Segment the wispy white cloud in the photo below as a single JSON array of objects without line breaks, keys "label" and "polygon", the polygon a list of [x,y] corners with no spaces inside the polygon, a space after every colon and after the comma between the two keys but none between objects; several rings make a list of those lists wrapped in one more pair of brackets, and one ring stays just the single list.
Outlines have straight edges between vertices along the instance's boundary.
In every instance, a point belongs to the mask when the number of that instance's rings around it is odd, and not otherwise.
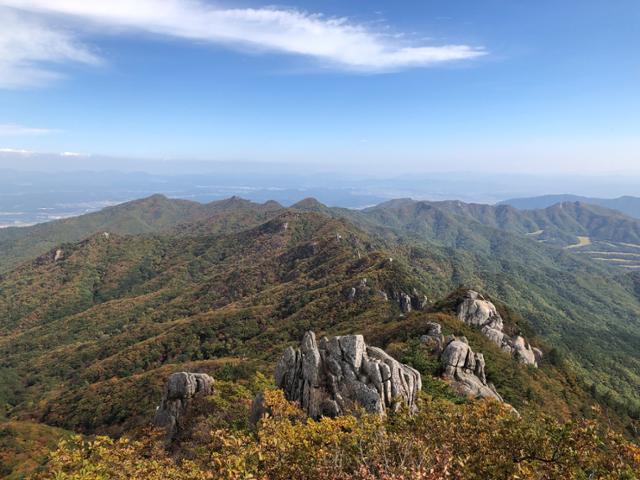
[{"label": "wispy white cloud", "polygon": [[16,136],[39,135],[43,135],[53,133],[57,130],[50,129],[29,127],[15,124],[0,124],[0,136]]},{"label": "wispy white cloud", "polygon": [[63,152],[62,151],[59,155],[62,157],[90,157],[91,155],[89,154],[77,152],[67,151]]},{"label": "wispy white cloud", "polygon": [[95,64],[99,62],[98,58],[69,33],[51,28],[44,22],[20,15],[15,12],[5,8],[0,8],[0,88],[17,88],[37,86],[51,83],[62,76],[51,65],[72,62]]},{"label": "wispy white cloud", "polygon": [[0,148],[0,154],[4,154],[23,155],[32,155],[34,152],[27,150],[23,149],[7,148]]},{"label": "wispy white cloud", "polygon": [[[347,18],[334,18],[293,9],[271,8],[224,8],[199,0],[120,0],[98,1],[76,0],[0,0],[0,5],[60,20],[76,19],[84,28],[99,27],[101,32],[110,27],[118,31],[129,30],[216,44],[305,56],[339,68],[374,72],[416,67],[424,67],[446,62],[476,58],[487,53],[483,48],[466,45],[418,45],[408,42],[400,32],[390,34],[388,29],[355,23]],[[36,52],[30,57],[32,69],[40,54],[43,61],[71,60],[89,63],[97,59],[74,38],[60,32],[44,29],[41,35],[54,38],[57,48],[43,52],[44,41],[37,42],[40,47],[34,49],[27,41],[22,47]],[[32,75],[36,79],[51,72],[40,69]]]}]

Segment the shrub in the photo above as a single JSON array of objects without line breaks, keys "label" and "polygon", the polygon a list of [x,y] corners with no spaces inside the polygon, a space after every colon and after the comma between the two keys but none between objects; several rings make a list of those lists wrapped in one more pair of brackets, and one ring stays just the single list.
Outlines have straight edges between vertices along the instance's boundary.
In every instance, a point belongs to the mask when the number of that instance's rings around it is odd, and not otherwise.
[{"label": "shrub", "polygon": [[461,405],[441,400],[422,399],[420,413],[413,415],[403,412],[385,417],[366,414],[314,421],[306,418],[297,406],[286,401],[280,391],[265,391],[265,402],[272,413],[260,421],[257,430],[220,428],[212,430],[208,443],[194,459],[177,464],[150,436],[145,441],[111,440],[103,437],[89,443],[80,439],[62,444],[52,456],[46,478],[73,480],[136,478],[157,479],[295,480],[300,479],[336,480],[349,479],[372,480],[433,480],[447,478],[456,480],[505,479],[637,479],[640,471],[640,449],[619,436],[588,421],[561,423],[543,415],[519,416],[506,405],[488,401],[473,402]]}]

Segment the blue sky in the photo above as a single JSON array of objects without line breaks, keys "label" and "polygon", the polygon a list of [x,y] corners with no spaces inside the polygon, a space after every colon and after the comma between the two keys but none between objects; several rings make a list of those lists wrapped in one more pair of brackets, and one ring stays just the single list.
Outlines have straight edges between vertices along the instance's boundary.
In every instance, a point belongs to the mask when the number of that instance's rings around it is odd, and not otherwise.
[{"label": "blue sky", "polygon": [[88,2],[81,0],[0,0],[0,150],[87,154],[87,167],[98,167],[104,155],[130,158],[315,163],[384,171],[469,170],[535,172],[640,172],[640,3],[636,0],[517,1],[513,0],[324,1],[277,4],[254,2],[208,2],[197,0],[113,0],[109,2]]}]

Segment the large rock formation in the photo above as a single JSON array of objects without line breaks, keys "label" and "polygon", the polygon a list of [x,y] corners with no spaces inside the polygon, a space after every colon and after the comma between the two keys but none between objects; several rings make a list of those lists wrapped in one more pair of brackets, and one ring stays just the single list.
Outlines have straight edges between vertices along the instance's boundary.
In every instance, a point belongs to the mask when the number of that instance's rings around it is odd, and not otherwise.
[{"label": "large rock formation", "polygon": [[277,386],[283,390],[288,400],[298,402],[307,415],[313,418],[324,416],[333,417],[341,415],[358,406],[363,407],[367,412],[383,413],[390,409],[394,410],[403,404],[412,410],[416,409],[417,394],[421,387],[421,376],[416,370],[397,361],[380,349],[366,345],[362,335],[354,335],[323,338],[317,343],[314,332],[307,332],[304,336],[299,349],[287,348],[277,366],[275,376]]},{"label": "large rock formation", "polygon": [[171,375],[166,382],[160,406],[157,409],[153,422],[155,425],[165,429],[167,433],[167,438],[170,442],[180,429],[180,422],[190,404],[195,398],[213,394],[213,378],[207,374],[199,373],[179,372]]},{"label": "large rock formation", "polygon": [[449,381],[451,385],[459,394],[472,398],[492,398],[501,402],[503,401],[493,385],[486,380],[485,371],[485,362],[482,354],[473,352],[464,337],[458,338],[454,337],[445,347],[440,359],[443,365],[443,378]]},{"label": "large rock formation", "polygon": [[496,308],[494,304],[487,300],[477,292],[470,290],[466,292],[463,299],[458,306],[457,313],[459,320],[469,325],[480,328],[483,334],[503,350],[511,354],[519,361],[524,364],[537,366],[542,357],[542,352],[538,349],[533,349],[523,337],[519,336],[512,338],[507,335],[503,332],[504,324],[503,320]]}]

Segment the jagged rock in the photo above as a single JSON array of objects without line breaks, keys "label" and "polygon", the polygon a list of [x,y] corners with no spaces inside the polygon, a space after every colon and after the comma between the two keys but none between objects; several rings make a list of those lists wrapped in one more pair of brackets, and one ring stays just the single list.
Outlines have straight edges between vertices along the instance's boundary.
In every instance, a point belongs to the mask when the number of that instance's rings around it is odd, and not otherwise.
[{"label": "jagged rock", "polygon": [[414,309],[418,310],[422,310],[428,306],[428,299],[426,295],[422,295],[418,292],[416,288],[413,288],[411,298],[412,305]]},{"label": "jagged rock", "polygon": [[487,338],[500,347],[504,347],[505,334],[499,329],[488,326],[484,326],[481,331]]},{"label": "jagged rock", "polygon": [[501,326],[496,325],[492,326],[501,330],[502,321],[494,304],[486,300],[477,292],[470,290],[465,295],[463,300],[458,307],[458,318],[466,324],[474,326],[483,327],[490,324],[498,324]]},{"label": "jagged rock", "polygon": [[445,342],[444,336],[442,334],[442,330],[441,325],[435,322],[428,322],[426,325],[426,333],[421,336],[421,341],[431,348],[434,353],[439,354],[442,352]]},{"label": "jagged rock", "polygon": [[444,369],[443,378],[449,381],[454,389],[460,394],[470,398],[492,398],[501,402],[504,400],[498,393],[493,385],[487,382],[485,372],[485,362],[482,354],[473,352],[464,338],[451,340],[446,346],[441,356],[441,360]]},{"label": "jagged rock", "polygon": [[378,294],[382,297],[385,302],[389,301],[388,300],[388,296],[387,293],[381,290],[378,290]]},{"label": "jagged rock", "polygon": [[403,292],[401,292],[399,296],[399,303],[401,310],[405,313],[410,313],[412,310],[412,301],[411,297],[407,294]]},{"label": "jagged rock", "polygon": [[393,290],[392,289],[391,296],[398,305],[403,313],[406,314],[414,310],[420,310],[425,309],[428,305],[428,298],[424,295],[420,295],[415,288],[412,291],[412,296],[403,291]]},{"label": "jagged rock", "polygon": [[63,260],[65,256],[64,251],[61,249],[57,249],[54,256],[54,262],[57,262]]},{"label": "jagged rock", "polygon": [[166,382],[160,406],[157,408],[155,416],[153,420],[154,425],[164,428],[167,433],[167,438],[169,441],[173,439],[180,429],[180,420],[184,415],[193,399],[197,397],[211,395],[213,392],[213,387],[214,381],[212,377],[206,374],[200,373],[179,372],[171,375]]},{"label": "jagged rock", "polygon": [[519,361],[524,364],[537,366],[539,361],[542,357],[542,352],[537,348],[538,356],[533,350],[526,340],[522,337],[511,338],[503,332],[504,324],[503,320],[496,308],[494,304],[488,301],[476,291],[468,290],[465,295],[457,310],[458,318],[466,324],[479,327],[484,335],[497,345],[504,351],[512,355]]},{"label": "jagged rock", "polygon": [[428,297],[425,295],[424,294],[420,300],[419,298],[418,305],[419,305],[418,308],[422,310],[426,308],[428,306],[429,302]]},{"label": "jagged rock", "polygon": [[514,354],[515,358],[522,363],[528,365],[533,365],[537,367],[536,356],[531,346],[526,341],[522,336],[518,336],[513,342]]},{"label": "jagged rock", "polygon": [[442,334],[442,329],[441,325],[435,322],[429,322],[426,324],[427,334],[427,335],[432,336],[441,336]]},{"label": "jagged rock", "polygon": [[304,336],[299,349],[287,348],[276,367],[275,376],[276,385],[283,390],[288,400],[298,402],[307,415],[313,418],[325,416],[333,417],[341,415],[349,411],[355,406],[362,406],[366,411],[381,414],[390,409],[395,410],[403,403],[412,410],[416,409],[417,394],[421,387],[421,376],[416,370],[397,361],[380,349],[366,345],[362,335],[353,335],[324,338],[317,342],[314,332],[307,332]]}]

